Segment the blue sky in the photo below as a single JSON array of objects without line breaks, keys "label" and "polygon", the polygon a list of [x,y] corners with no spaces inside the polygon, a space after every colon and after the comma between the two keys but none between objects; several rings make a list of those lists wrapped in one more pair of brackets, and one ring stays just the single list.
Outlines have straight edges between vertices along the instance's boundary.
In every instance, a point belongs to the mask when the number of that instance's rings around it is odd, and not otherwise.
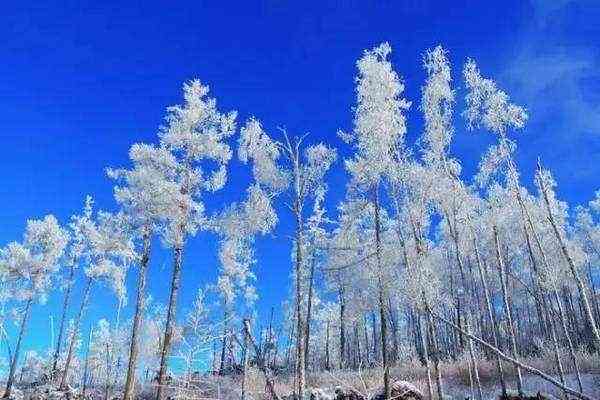
[{"label": "blue sky", "polygon": [[[349,154],[334,133],[351,127],[354,90],[355,61],[364,49],[388,40],[393,47],[392,62],[406,82],[406,97],[414,103],[408,122],[408,140],[412,143],[421,132],[421,117],[416,109],[424,76],[420,63],[422,51],[441,43],[450,53],[457,85],[460,94],[459,72],[466,57],[476,58],[484,74],[493,76],[517,103],[525,105],[531,114],[528,126],[518,137],[518,161],[528,184],[538,155],[557,176],[560,196],[573,204],[586,203],[599,186],[600,132],[600,8],[595,1],[544,0],[483,2],[447,1],[360,2],[350,1],[287,2],[268,0],[260,2],[137,2],[45,1],[4,3],[0,20],[0,112],[2,116],[1,147],[0,244],[20,238],[27,219],[54,213],[63,222],[81,208],[85,194],[93,195],[99,208],[113,209],[111,182],[105,177],[104,167],[127,165],[127,151],[132,142],[156,141],[156,132],[169,105],[181,102],[181,82],[196,77],[209,85],[222,110],[238,109],[241,123],[254,114],[273,133],[279,125],[294,133],[310,132],[310,141],[325,141],[340,148],[341,156]],[[271,306],[278,307],[287,294],[290,268],[289,217],[281,206],[281,223],[274,235],[262,239],[257,243],[258,310],[265,319]],[[198,286],[214,281],[217,269],[216,240],[206,235],[192,239],[185,256],[180,310],[189,305]],[[459,117],[453,151],[462,161],[467,179],[472,175],[480,156],[492,139],[487,132],[466,133]],[[48,313],[57,309],[62,296],[55,291],[46,305],[36,305],[25,348],[42,349],[48,342]],[[167,301],[170,272],[170,254],[156,249],[151,262],[149,289],[157,301]],[[240,199],[247,182],[248,169],[235,160],[230,167],[232,185],[207,201],[209,209],[216,210],[221,203]],[[106,289],[98,288],[85,325],[114,313],[115,300]],[[342,198],[345,175],[340,162],[331,175],[330,207]],[[130,303],[123,313],[131,315],[134,274],[130,278]]]}]

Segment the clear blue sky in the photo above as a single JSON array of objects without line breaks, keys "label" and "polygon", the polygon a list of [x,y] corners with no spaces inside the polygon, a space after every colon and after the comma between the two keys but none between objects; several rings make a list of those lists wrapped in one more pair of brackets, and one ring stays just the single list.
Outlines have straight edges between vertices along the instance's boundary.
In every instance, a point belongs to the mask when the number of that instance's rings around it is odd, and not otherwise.
[{"label": "clear blue sky", "polygon": [[[241,122],[255,114],[272,133],[281,125],[293,133],[311,132],[311,140],[323,140],[335,146],[343,145],[335,135],[338,128],[350,129],[354,89],[355,62],[364,49],[388,40],[393,47],[392,62],[406,81],[406,95],[414,104],[409,121],[409,141],[414,141],[421,129],[421,118],[415,108],[424,76],[420,63],[422,51],[441,43],[450,53],[457,85],[460,69],[467,55],[477,59],[483,72],[496,78],[517,102],[529,108],[531,121],[519,139],[518,160],[528,183],[538,154],[557,176],[560,196],[573,204],[588,202],[599,185],[600,135],[600,8],[595,1],[546,0],[481,2],[408,0],[371,2],[349,1],[286,2],[282,1],[210,2],[10,1],[3,3],[0,19],[0,71],[1,159],[0,243],[20,239],[26,219],[53,213],[63,222],[81,207],[85,194],[93,195],[99,208],[113,209],[111,184],[103,173],[106,166],[126,166],[128,146],[137,141],[154,141],[166,107],[181,101],[181,82],[196,77],[209,85],[222,110],[238,109]],[[257,249],[258,309],[265,319],[271,306],[278,307],[288,292],[290,264],[288,235],[291,227],[284,209],[280,207],[282,222],[274,236],[260,240]],[[191,241],[185,259],[180,309],[189,304],[197,287],[215,279],[217,267],[215,239],[202,235]],[[461,158],[468,178],[491,139],[488,134],[467,134],[457,118],[457,137],[451,151]],[[35,307],[26,347],[40,349],[48,343],[48,313],[57,309],[62,297],[55,291],[47,304]],[[149,290],[158,301],[166,302],[170,275],[170,254],[156,250],[151,263]],[[236,161],[231,164],[232,185],[207,204],[213,211],[219,203],[239,199],[246,184],[247,170]],[[114,313],[114,300],[106,289],[98,289],[85,325]],[[343,196],[344,170],[338,163],[330,181],[332,206]],[[124,316],[132,315],[133,282],[130,278],[130,301]]]}]

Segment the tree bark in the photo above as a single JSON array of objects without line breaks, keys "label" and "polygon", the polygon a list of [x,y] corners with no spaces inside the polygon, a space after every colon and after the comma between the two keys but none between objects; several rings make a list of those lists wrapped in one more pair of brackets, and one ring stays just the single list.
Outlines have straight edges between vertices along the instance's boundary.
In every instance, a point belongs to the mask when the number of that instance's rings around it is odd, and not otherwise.
[{"label": "tree bark", "polygon": [[[489,287],[487,283],[487,269],[481,259],[478,246],[473,231],[472,233],[472,239],[476,257],[480,278],[482,283],[488,316],[492,327],[492,335],[495,347],[499,349],[498,328],[492,305]],[[496,354],[496,362],[500,380],[503,395],[507,394],[507,389],[502,364],[500,357]]]},{"label": "tree bark", "polygon": [[[478,400],[483,400],[483,394],[482,389],[477,363],[474,352],[473,346],[472,339],[469,338],[468,342],[469,358],[470,356],[471,366],[475,377],[475,381],[477,389]],[[466,332],[470,334],[470,325],[467,321],[466,328]]]},{"label": "tree bark", "polygon": [[440,357],[440,352],[438,347],[436,331],[432,317],[429,305],[425,303],[429,333],[429,337],[432,349],[432,355],[434,366],[436,385],[437,392],[439,400],[443,400],[444,396],[443,383],[442,385],[441,373],[439,365]]},{"label": "tree bark", "polygon": [[250,332],[250,327],[249,320],[245,319],[243,323],[244,325],[244,333],[247,339],[249,344],[253,347],[256,357],[258,367],[263,373],[265,379],[266,385],[265,385],[269,393],[272,400],[280,400],[280,396],[276,392],[272,374],[268,367],[257,346]]},{"label": "tree bark", "polygon": [[299,206],[297,203],[296,208],[296,250],[295,271],[296,279],[296,303],[297,323],[296,354],[297,359],[296,366],[296,384],[297,382],[296,392],[299,399],[302,399],[305,388],[305,371],[306,373],[304,345],[305,343],[304,335],[305,331],[303,318],[302,305],[303,292],[302,291],[302,271],[303,255],[302,248],[303,244],[302,223],[302,219],[300,213]]},{"label": "tree bark", "polygon": [[241,400],[245,400],[246,398],[247,383],[248,361],[248,335],[244,334],[243,347],[242,351],[243,363],[243,371],[241,387]]},{"label": "tree bark", "polygon": [[52,372],[51,372],[53,379],[56,373],[58,360],[62,344],[66,319],[67,312],[70,299],[71,292],[73,287],[74,274],[75,268],[71,265],[69,273],[69,282],[66,289],[63,304],[62,313],[58,336],[54,353],[53,358]]},{"label": "tree bark", "polygon": [[146,276],[150,253],[151,241],[150,235],[146,233],[143,238],[143,252],[140,262],[135,312],[133,323],[127,372],[123,400],[132,400],[134,396],[135,380],[135,376],[137,365],[137,361],[139,350],[139,330],[145,309],[145,298]]},{"label": "tree bark", "polygon": [[84,370],[82,381],[82,395],[84,399],[85,397],[87,387],[89,359],[90,347],[92,339],[93,334],[93,330],[94,329],[90,328],[87,345],[86,353],[85,357]]},{"label": "tree bark", "polygon": [[341,369],[345,368],[346,364],[346,359],[345,355],[346,351],[346,345],[345,322],[345,307],[344,286],[340,285],[339,295],[340,309],[340,341],[339,346],[340,344],[339,351],[339,368]]},{"label": "tree bark", "polygon": [[305,361],[305,372],[306,374],[306,369],[309,362],[310,348],[310,331],[312,315],[312,305],[314,285],[314,276],[316,260],[314,250],[311,259],[311,266],[309,278],[309,285],[307,305],[307,312],[305,332],[305,349],[304,347],[305,355],[304,357]]},{"label": "tree bark", "polygon": [[89,300],[92,284],[94,279],[89,276],[86,285],[78,314],[73,328],[73,332],[71,336],[64,369],[59,387],[62,389],[66,388],[68,378],[68,374],[73,355],[75,343],[79,331],[85,308]]},{"label": "tree bark", "polygon": [[224,320],[223,333],[221,343],[221,348],[219,368],[219,375],[225,375],[225,358],[227,346],[227,339],[229,332],[229,313],[226,305],[225,307],[224,316]]},{"label": "tree bark", "polygon": [[[552,293],[557,304],[559,318],[560,318],[562,330],[567,341],[567,345],[572,363],[573,363],[578,383],[579,391],[583,392],[579,367],[575,353],[570,333],[567,327],[567,323],[558,291],[555,285],[553,285]],[[528,225],[537,247],[543,264],[547,271],[551,271],[546,254],[536,230],[532,219],[528,209],[526,207],[519,192],[517,192],[517,198],[521,206],[522,211],[526,218]],[[541,279],[540,273],[536,265],[535,258],[532,250],[527,228],[525,228],[525,233],[528,247],[533,267],[538,278]],[[549,312],[547,303],[547,302],[544,297],[542,306]],[[547,316],[548,324],[552,324],[551,315],[547,311]],[[553,326],[554,331],[552,335],[556,336],[556,330]],[[550,299],[547,301],[551,303]]]},{"label": "tree bark", "polygon": [[165,330],[161,353],[160,367],[159,372],[157,385],[156,400],[161,400],[165,384],[167,365],[167,360],[169,356],[173,332],[178,293],[180,285],[180,278],[183,252],[183,248],[182,247],[174,249],[174,264],[167,315]]},{"label": "tree bark", "polygon": [[[554,353],[556,366],[559,373],[559,378],[561,383],[565,385],[565,380],[564,371],[561,359],[555,327],[553,321],[550,321],[550,327]],[[567,393],[565,393],[565,399],[569,400]],[[581,392],[581,387],[580,390]]]},{"label": "tree bark", "polygon": [[16,371],[16,367],[18,360],[23,337],[25,333],[27,325],[30,315],[30,311],[33,300],[31,296],[27,301],[20,327],[19,334],[13,357],[11,363],[8,377],[6,385],[5,392],[3,396],[5,398],[10,398],[13,384],[14,382],[14,376]]},{"label": "tree bark", "polygon": [[382,351],[383,376],[384,392],[384,399],[390,399],[391,395],[390,376],[390,370],[388,357],[387,340],[387,322],[385,306],[385,298],[386,300],[385,289],[382,275],[383,273],[381,255],[381,234],[380,209],[378,187],[376,187],[373,192],[374,207],[375,215],[375,235],[376,253],[378,277],[378,288],[380,321],[381,327],[380,327]]},{"label": "tree bark", "polygon": [[325,368],[328,372],[330,369],[330,344],[329,346],[330,340],[330,333],[329,329],[330,327],[330,323],[328,319],[326,322],[326,338],[325,359]]},{"label": "tree bark", "polygon": [[573,344],[570,333],[567,326],[567,323],[562,304],[558,291],[555,287],[553,291],[554,298],[557,304],[558,312],[561,323],[562,330],[566,340],[569,353],[575,370],[577,382],[578,382],[579,391],[583,392],[583,389],[580,372],[578,362],[575,353]]},{"label": "tree bark", "polygon": [[[495,251],[498,264],[499,278],[500,278],[504,304],[508,325],[511,344],[512,355],[515,360],[518,356],[515,333],[511,310],[508,297],[505,275],[505,265],[500,251],[500,247],[497,228],[494,224],[493,229],[493,233],[495,246]],[[517,386],[519,395],[523,395],[523,386],[520,368],[517,366],[516,370],[517,374]]]},{"label": "tree bark", "polygon": [[420,322],[420,316],[418,316],[419,320],[418,322],[422,348],[423,354],[423,359],[425,364],[426,370],[427,379],[428,397],[429,399],[433,400],[433,387],[431,375],[430,358],[429,360],[428,344],[429,340],[426,339],[425,332],[423,328],[423,323]]}]

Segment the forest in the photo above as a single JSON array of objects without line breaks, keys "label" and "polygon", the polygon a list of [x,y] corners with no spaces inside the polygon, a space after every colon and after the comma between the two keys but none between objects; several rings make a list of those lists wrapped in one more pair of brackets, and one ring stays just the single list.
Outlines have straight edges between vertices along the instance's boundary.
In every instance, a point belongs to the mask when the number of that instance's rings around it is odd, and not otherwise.
[{"label": "forest", "polygon": [[[0,254],[0,326],[3,399],[175,400],[194,399],[338,400],[435,399],[600,399],[600,189],[587,205],[568,204],[558,196],[559,184],[540,158],[536,165],[518,166],[519,137],[529,121],[526,105],[519,105],[470,58],[454,68],[441,45],[424,52],[420,61],[426,76],[418,99],[405,99],[405,82],[390,61],[391,46],[386,42],[363,52],[356,62],[351,130],[337,132],[344,149],[278,128],[269,133],[258,116],[239,122],[236,111],[223,111],[200,79],[184,82],[182,103],[168,107],[154,143],[132,143],[127,166],[106,166],[106,178],[114,183],[114,203],[99,209],[91,196],[83,197],[82,208],[64,222],[51,215],[25,221],[23,236],[3,245]],[[273,304],[269,316],[256,313],[256,270],[268,254],[256,253],[257,240],[267,240],[282,220],[294,227],[286,238],[292,251],[279,273],[289,274],[289,296],[282,304]],[[218,240],[218,279],[198,289],[192,305],[178,302],[182,288],[190,285],[180,276],[190,263],[185,252],[210,236]],[[466,176],[450,149],[458,126],[474,134],[493,138],[474,176]],[[51,346],[43,353],[26,348],[30,318],[51,295],[60,297],[61,307],[52,310]],[[231,182],[230,161],[236,157],[252,176],[241,201],[220,205],[218,212],[208,211],[204,203]],[[152,257],[153,245],[169,251],[171,262],[163,278],[169,282],[168,302],[161,304],[147,291],[147,277],[160,272]],[[118,305],[113,320],[100,319],[89,330],[82,324],[97,292],[110,290]],[[414,144],[406,140],[411,114],[418,114],[424,125]],[[331,173],[343,169],[345,185],[331,185]],[[343,200],[333,208],[327,206],[332,191],[342,192]],[[136,283],[133,293],[127,293],[126,277],[132,276]]]}]

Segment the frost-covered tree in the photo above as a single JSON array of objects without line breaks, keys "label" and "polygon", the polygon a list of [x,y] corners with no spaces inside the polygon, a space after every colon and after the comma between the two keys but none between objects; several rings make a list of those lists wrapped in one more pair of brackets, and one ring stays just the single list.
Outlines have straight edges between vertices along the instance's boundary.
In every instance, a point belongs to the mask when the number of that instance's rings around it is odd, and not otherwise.
[{"label": "frost-covered tree", "polygon": [[178,185],[179,193],[167,216],[163,236],[164,241],[173,251],[173,273],[170,291],[164,338],[162,344],[161,361],[158,376],[157,400],[161,399],[166,376],[167,362],[171,345],[180,279],[183,251],[188,238],[196,234],[198,230],[206,226],[206,218],[204,214],[204,197],[206,193],[214,192],[225,186],[227,175],[226,168],[232,154],[229,146],[226,141],[235,131],[236,112],[222,113],[217,110],[215,99],[208,97],[209,88],[196,79],[183,84],[184,104],[172,106],[167,109],[166,123],[159,133],[161,145],[170,152],[174,159],[175,164],[174,168],[175,176],[173,180]]},{"label": "frost-covered tree", "polygon": [[577,245],[576,241],[568,241],[565,233],[566,217],[566,212],[564,204],[557,200],[554,188],[556,184],[550,172],[543,168],[539,163],[536,175],[536,183],[540,196],[543,200],[547,214],[547,219],[551,226],[554,235],[563,256],[566,261],[579,293],[584,309],[584,313],[590,328],[595,348],[600,350],[600,331],[593,314],[592,309],[584,282],[581,276],[581,270],[585,261],[586,255]]},{"label": "frost-covered tree", "polygon": [[17,341],[10,365],[4,397],[10,398],[22,342],[30,316],[32,303],[36,300],[44,301],[50,288],[53,275],[57,270],[59,261],[68,242],[68,235],[53,215],[49,215],[40,220],[28,220],[22,243],[12,242],[3,249],[0,255],[0,270],[4,270],[10,280],[15,299],[24,303]]},{"label": "frost-covered tree", "polygon": [[288,206],[295,217],[295,231],[293,257],[294,263],[296,323],[296,366],[295,393],[302,398],[305,388],[305,375],[306,371],[305,356],[306,319],[302,305],[303,299],[306,295],[305,284],[302,279],[305,262],[304,248],[305,244],[306,217],[305,205],[322,188],[325,175],[336,159],[336,151],[322,143],[305,147],[303,141],[306,136],[291,138],[284,131],[284,140],[278,141],[271,138],[264,130],[258,120],[251,118],[242,130],[240,141],[240,157],[243,161],[251,159],[256,180],[276,192],[284,192],[288,199]]},{"label": "frost-covered tree", "polygon": [[184,381],[187,387],[192,383],[193,373],[204,369],[213,341],[219,336],[219,326],[212,321],[208,306],[205,297],[205,292],[200,288],[197,292],[193,302],[191,308],[186,315],[178,342],[176,356],[184,362],[186,374]]},{"label": "frost-covered tree", "polygon": [[[468,128],[472,129],[482,126],[497,135],[498,143],[490,147],[480,163],[479,172],[476,179],[480,185],[485,185],[494,175],[501,174],[508,188],[514,191],[520,204],[522,203],[518,172],[513,160],[513,153],[516,147],[515,143],[507,137],[508,129],[522,129],[529,118],[524,108],[510,102],[510,98],[505,92],[498,88],[493,80],[482,76],[474,60],[468,60],[464,68],[463,74],[468,91],[466,97],[467,106],[464,115],[468,123]],[[517,348],[516,335],[512,312],[509,305],[506,284],[505,261],[501,251],[501,237],[496,223],[492,223],[493,236],[495,243],[496,262],[499,270],[505,310],[511,339],[512,355],[517,359]],[[517,381],[519,393],[523,394],[521,372],[517,367]]]},{"label": "frost-covered tree", "polygon": [[70,337],[64,368],[60,384],[64,388],[69,378],[69,371],[74,354],[76,341],[79,334],[82,319],[90,298],[92,287],[95,282],[101,282],[109,286],[114,292],[121,303],[125,298],[126,293],[125,280],[125,274],[128,267],[137,257],[134,247],[130,227],[127,220],[123,214],[113,214],[106,212],[93,213],[93,199],[89,195],[86,199],[82,214],[73,216],[69,225],[71,232],[72,240],[77,244],[72,248],[74,261],[82,266],[86,279],[83,290],[81,303],[75,321],[74,328]]},{"label": "frost-covered tree", "polygon": [[126,381],[124,391],[124,400],[129,400],[133,397],[133,393],[139,348],[139,332],[145,308],[145,301],[146,275],[149,262],[152,239],[155,233],[164,228],[164,224],[177,206],[181,191],[179,183],[176,181],[177,161],[174,155],[164,147],[157,147],[146,144],[134,144],[130,149],[129,156],[133,165],[131,169],[108,169],[108,175],[120,183],[114,190],[115,198],[122,208],[140,247],[138,263],[139,267],[136,301],[131,335],[129,357]]},{"label": "frost-covered tree", "polygon": [[357,63],[358,71],[356,92],[357,104],[354,110],[354,130],[349,134],[342,134],[343,138],[355,148],[355,157],[346,160],[346,167],[352,176],[351,190],[372,202],[374,208],[375,266],[379,290],[378,296],[381,332],[381,341],[384,378],[384,389],[386,397],[390,396],[390,387],[389,364],[387,348],[387,332],[388,326],[386,304],[387,295],[383,275],[381,235],[381,183],[393,167],[395,155],[404,148],[404,137],[406,130],[404,113],[411,104],[403,98],[404,85],[388,59],[392,47],[386,42],[371,50],[367,50]]},{"label": "frost-covered tree", "polygon": [[225,364],[225,350],[228,339],[228,332],[235,317],[235,311],[237,300],[242,299],[243,314],[247,318],[257,297],[253,282],[255,277],[252,267],[255,262],[253,246],[255,236],[259,234],[263,235],[271,231],[277,221],[277,217],[272,207],[270,196],[259,184],[255,183],[247,189],[247,199],[242,204],[234,203],[214,220],[214,229],[221,238],[219,249],[220,270],[218,280],[216,285],[223,309],[224,316],[223,320],[224,330],[222,341],[220,372],[224,372]]}]

